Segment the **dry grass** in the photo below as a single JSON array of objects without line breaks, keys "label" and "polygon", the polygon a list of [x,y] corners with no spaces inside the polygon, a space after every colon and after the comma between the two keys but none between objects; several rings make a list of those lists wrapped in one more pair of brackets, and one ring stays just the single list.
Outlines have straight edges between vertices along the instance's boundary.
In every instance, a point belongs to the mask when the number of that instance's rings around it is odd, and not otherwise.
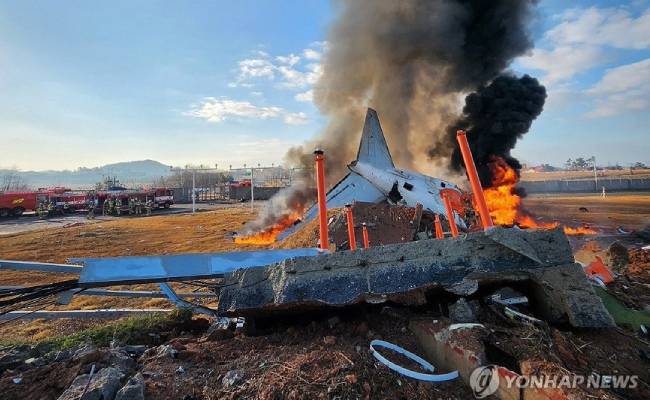
[{"label": "dry grass", "polygon": [[[229,235],[254,217],[248,208],[234,207],[194,214],[170,215],[109,221],[65,228],[56,228],[27,232],[0,237],[0,259],[64,263],[68,258],[83,257],[98,257],[229,251],[255,249],[254,245],[235,245]],[[97,323],[90,321],[61,320],[56,322],[37,320],[0,325],[0,337],[33,341],[60,334],[64,331],[75,331]],[[166,299],[133,299],[113,297],[75,296],[69,305],[46,307],[54,310],[113,308],[168,308],[172,305]],[[0,286],[43,284],[68,279],[73,276],[35,272],[1,271],[0,276]],[[156,290],[157,285],[137,285],[133,286],[117,286],[109,289]],[[180,291],[190,291],[178,283],[175,288]]]},{"label": "dry grass", "polygon": [[[573,225],[587,223],[603,229],[611,229],[621,226],[627,229],[641,229],[650,224],[650,194],[642,193],[640,194],[611,194],[604,198],[594,194],[560,196],[552,195],[531,195],[523,199],[523,205],[528,210],[547,221],[555,220]],[[587,212],[580,211],[580,207],[586,207]]]}]

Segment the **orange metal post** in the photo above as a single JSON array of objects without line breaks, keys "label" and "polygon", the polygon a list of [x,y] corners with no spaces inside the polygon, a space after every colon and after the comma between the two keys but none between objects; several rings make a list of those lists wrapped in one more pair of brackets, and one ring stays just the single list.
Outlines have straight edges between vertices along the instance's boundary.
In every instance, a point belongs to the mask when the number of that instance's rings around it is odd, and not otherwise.
[{"label": "orange metal post", "polygon": [[467,140],[465,131],[461,130],[457,130],[457,138],[468,176],[477,206],[482,225],[485,230],[493,226],[493,222],[492,222],[482,189],[469,144]]},{"label": "orange metal post", "polygon": [[369,243],[369,239],[367,227],[366,222],[362,223],[362,231],[363,243],[364,249],[368,249],[370,247]]},{"label": "orange metal post", "polygon": [[439,239],[443,239],[444,237],[440,219],[438,214],[435,214],[435,230],[436,238]]},{"label": "orange metal post", "polygon": [[354,228],[354,224],[352,207],[349,203],[344,207],[346,207],[347,226],[348,232],[348,238],[350,250],[356,250],[357,246]]},{"label": "orange metal post", "polygon": [[452,206],[451,201],[446,193],[442,193],[441,196],[443,200],[445,207],[448,220],[452,236],[454,238],[458,236],[458,230],[457,226],[455,222],[453,210]]},{"label": "orange metal post", "polygon": [[325,250],[329,249],[328,226],[327,210],[326,201],[325,182],[324,159],[324,153],[321,149],[314,150],[315,158],[316,176],[319,219],[320,249]]}]

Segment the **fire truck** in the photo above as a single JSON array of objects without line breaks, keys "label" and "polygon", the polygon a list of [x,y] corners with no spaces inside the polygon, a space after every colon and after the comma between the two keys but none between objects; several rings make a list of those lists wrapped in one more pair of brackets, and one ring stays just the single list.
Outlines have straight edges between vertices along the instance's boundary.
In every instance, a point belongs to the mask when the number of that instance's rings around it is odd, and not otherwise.
[{"label": "fire truck", "polygon": [[94,203],[96,207],[101,208],[104,202],[108,199],[116,200],[125,207],[127,207],[129,199],[133,199],[145,203],[150,200],[153,201],[154,208],[170,208],[170,206],[174,204],[173,190],[165,188],[153,188],[146,190],[113,190],[93,192],[94,193],[88,195],[87,204]]},{"label": "fire truck", "polygon": [[37,210],[39,192],[24,192],[0,192],[0,217],[7,217],[11,216],[20,217],[24,212]]},{"label": "fire truck", "polygon": [[119,201],[124,209],[128,209],[129,198],[145,203],[151,199],[155,208],[168,208],[174,203],[173,190],[165,188],[154,188],[146,190],[127,190],[91,191],[73,191],[68,188],[41,188],[36,191],[10,192],[0,192],[0,217],[20,217],[26,212],[37,211],[39,204],[46,204],[49,210],[48,214],[61,214],[72,213],[90,208],[101,209],[105,200],[110,198]]}]

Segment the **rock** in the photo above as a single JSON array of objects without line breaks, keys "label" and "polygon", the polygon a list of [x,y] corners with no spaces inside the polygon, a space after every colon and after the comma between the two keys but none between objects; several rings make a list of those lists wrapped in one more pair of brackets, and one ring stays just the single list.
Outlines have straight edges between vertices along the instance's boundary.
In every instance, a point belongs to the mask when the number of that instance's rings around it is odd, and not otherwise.
[{"label": "rock", "polygon": [[88,382],[89,374],[80,375],[76,377],[70,387],[63,392],[57,400],[113,400],[121,385],[121,380],[125,375],[115,368],[107,367],[99,370],[92,378],[85,394],[81,396]]},{"label": "rock", "polygon": [[72,355],[73,354],[69,351],[67,350],[63,350],[55,353],[53,360],[55,362],[60,362],[65,360],[71,357]]},{"label": "rock", "polygon": [[336,316],[329,318],[327,321],[327,323],[330,329],[334,328],[336,325],[340,323],[340,318],[337,316]]},{"label": "rock", "polygon": [[179,366],[176,370],[176,373],[178,373],[182,374],[186,372],[185,368],[183,366]]},{"label": "rock", "polygon": [[325,336],[323,339],[324,344],[328,345],[332,345],[336,344],[336,337],[332,336]]},{"label": "rock", "polygon": [[49,353],[53,350],[53,345],[47,343],[41,342],[35,345],[32,351],[36,351],[39,355],[45,355]]},{"label": "rock", "polygon": [[236,370],[229,370],[222,379],[222,385],[226,388],[239,385],[243,380],[244,376],[242,371]]},{"label": "rock", "polygon": [[488,302],[494,302],[499,304],[506,305],[523,304],[528,303],[528,298],[521,293],[509,287],[505,287],[495,291],[491,296],[484,298]]},{"label": "rock", "polygon": [[115,400],[144,400],[144,377],[139,373],[129,379],[125,386],[122,387],[117,393]]},{"label": "rock", "polygon": [[232,318],[223,317],[217,319],[216,322],[211,325],[206,332],[207,336],[215,330],[220,330],[224,329],[235,330],[237,323],[237,318]]},{"label": "rock", "polygon": [[474,294],[478,289],[479,285],[477,280],[471,279],[463,279],[461,282],[457,283],[446,289],[447,291],[451,292],[460,296],[468,296]]},{"label": "rock", "polygon": [[614,241],[609,247],[607,251],[606,262],[607,266],[614,272],[621,273],[625,271],[629,263],[629,255],[627,247],[620,243],[619,241]]},{"label": "rock", "polygon": [[130,354],[136,355],[138,356],[143,354],[147,350],[147,346],[145,345],[127,345],[122,347],[123,348],[121,349]]},{"label": "rock", "polygon": [[160,378],[160,373],[152,371],[143,371],[142,374],[145,377],[147,377],[155,380],[156,379]]},{"label": "rock", "polygon": [[34,352],[32,347],[28,345],[20,345],[11,347],[4,352],[4,354],[0,355],[0,372],[8,369],[12,369],[16,368],[20,366],[28,359],[34,356]]},{"label": "rock", "polygon": [[460,298],[457,302],[449,306],[449,318],[454,322],[462,323],[473,322],[477,322],[477,317],[476,313],[474,309],[464,298]]},{"label": "rock", "polygon": [[86,363],[99,360],[101,354],[95,346],[89,344],[83,346],[79,348],[73,352],[72,359],[76,361],[81,361],[81,363]]},{"label": "rock", "polygon": [[24,361],[24,364],[31,367],[39,367],[45,365],[46,363],[44,359],[39,357],[39,358],[32,357]]},{"label": "rock", "polygon": [[160,346],[149,349],[145,351],[144,356],[149,356],[159,358],[163,358],[167,357],[172,358],[176,358],[179,352],[170,345],[160,345]]},{"label": "rock", "polygon": [[134,359],[129,356],[126,352],[122,350],[113,349],[108,352],[108,361],[110,365],[118,369],[121,373],[127,374],[131,371],[136,368],[136,363]]}]

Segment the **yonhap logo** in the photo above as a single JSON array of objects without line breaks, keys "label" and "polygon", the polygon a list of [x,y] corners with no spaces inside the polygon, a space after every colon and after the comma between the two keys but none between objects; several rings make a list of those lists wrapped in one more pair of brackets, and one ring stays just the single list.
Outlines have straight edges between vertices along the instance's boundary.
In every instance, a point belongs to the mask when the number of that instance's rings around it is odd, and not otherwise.
[{"label": "yonhap logo", "polygon": [[499,376],[497,370],[497,366],[493,365],[489,365],[475,369],[470,376],[470,387],[472,388],[474,395],[477,399],[482,399],[495,393],[499,386]]}]

